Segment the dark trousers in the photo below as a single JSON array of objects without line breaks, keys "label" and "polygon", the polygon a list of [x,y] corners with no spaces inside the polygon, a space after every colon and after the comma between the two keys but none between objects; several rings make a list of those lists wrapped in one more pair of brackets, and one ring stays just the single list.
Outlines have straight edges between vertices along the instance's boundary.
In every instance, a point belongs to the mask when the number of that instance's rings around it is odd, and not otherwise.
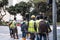
[{"label": "dark trousers", "polygon": [[17,27],[13,28],[9,28],[10,30],[10,36],[14,38],[15,40],[15,36],[16,36],[18,40],[18,36]]},{"label": "dark trousers", "polygon": [[30,38],[31,40],[35,40],[35,34],[34,33],[30,33]]},{"label": "dark trousers", "polygon": [[18,40],[18,33],[17,28],[16,26],[13,30],[13,35],[15,39],[15,35],[16,36]]},{"label": "dark trousers", "polygon": [[22,32],[22,38],[26,38],[26,32]]},{"label": "dark trousers", "polygon": [[39,36],[40,36],[40,40],[42,40],[42,36],[44,40],[47,40],[46,35],[47,34],[44,34],[40,33]]},{"label": "dark trousers", "polygon": [[13,29],[11,28],[9,28],[10,32],[10,36],[13,37]]},{"label": "dark trousers", "polygon": [[39,40],[40,38],[38,32],[36,35],[36,40]]}]

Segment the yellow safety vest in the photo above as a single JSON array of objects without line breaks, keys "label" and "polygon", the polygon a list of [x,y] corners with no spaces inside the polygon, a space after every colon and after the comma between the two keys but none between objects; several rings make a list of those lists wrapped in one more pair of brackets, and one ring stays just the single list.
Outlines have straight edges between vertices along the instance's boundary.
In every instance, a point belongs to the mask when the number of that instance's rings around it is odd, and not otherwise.
[{"label": "yellow safety vest", "polygon": [[10,28],[15,28],[16,26],[15,22],[11,21],[13,22],[11,23]]},{"label": "yellow safety vest", "polygon": [[37,32],[38,34],[39,30],[38,32],[39,25],[39,22],[41,21],[37,20],[36,20]]},{"label": "yellow safety vest", "polygon": [[30,20],[29,23],[28,32],[34,33],[35,32],[36,32],[34,28],[34,23],[35,21],[34,20]]}]

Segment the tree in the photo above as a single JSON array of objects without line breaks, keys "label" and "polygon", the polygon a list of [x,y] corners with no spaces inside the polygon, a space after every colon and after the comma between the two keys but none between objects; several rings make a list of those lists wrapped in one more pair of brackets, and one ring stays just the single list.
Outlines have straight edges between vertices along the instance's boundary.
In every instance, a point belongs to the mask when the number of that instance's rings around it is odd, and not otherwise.
[{"label": "tree", "polygon": [[20,3],[15,5],[15,10],[19,13],[21,13],[25,18],[26,14],[24,13],[28,12],[29,13],[31,5],[32,7],[31,3],[27,2],[29,3],[24,2],[20,2]]},{"label": "tree", "polygon": [[14,6],[9,6],[11,7],[7,8],[8,12],[12,15],[16,15],[16,11]]},{"label": "tree", "polygon": [[28,2],[27,5],[27,12],[29,13],[31,6],[32,8],[32,3]]},{"label": "tree", "polygon": [[8,0],[2,0],[3,9],[5,12],[6,6],[7,4],[8,6]]},{"label": "tree", "polygon": [[3,10],[5,5],[5,8],[7,4],[8,6],[8,0],[4,0],[0,1],[0,9],[2,6]]},{"label": "tree", "polygon": [[2,3],[4,2],[0,1],[0,8],[4,6],[3,5]]},{"label": "tree", "polygon": [[15,15],[18,13],[21,13],[25,18],[26,16],[27,11],[29,13],[31,5],[32,7],[31,3],[27,2],[29,3],[23,2],[21,2],[15,5],[16,6],[11,6],[8,8],[7,9],[10,14]]},{"label": "tree", "polygon": [[21,13],[24,17],[27,10],[27,6],[26,2],[21,2],[18,4],[18,8],[20,9],[17,10],[20,10]]},{"label": "tree", "polygon": [[34,9],[31,13],[31,15],[38,15],[39,13],[40,12],[36,10],[38,9]]},{"label": "tree", "polygon": [[49,0],[49,4],[52,4],[52,0]]},{"label": "tree", "polygon": [[57,21],[60,22],[60,0],[57,4]]},{"label": "tree", "polygon": [[2,15],[0,11],[0,22],[2,19],[6,14]]},{"label": "tree", "polygon": [[8,0],[4,0],[0,1],[0,9],[4,9],[3,10],[5,13],[3,16],[0,12],[0,22],[5,15],[6,15],[6,11],[5,12],[4,5],[5,7],[8,3]]},{"label": "tree", "polygon": [[39,2],[35,4],[36,7],[38,11],[43,12],[45,13],[47,8],[47,3],[45,2]]},{"label": "tree", "polygon": [[8,5],[8,0],[2,0],[4,6]]}]

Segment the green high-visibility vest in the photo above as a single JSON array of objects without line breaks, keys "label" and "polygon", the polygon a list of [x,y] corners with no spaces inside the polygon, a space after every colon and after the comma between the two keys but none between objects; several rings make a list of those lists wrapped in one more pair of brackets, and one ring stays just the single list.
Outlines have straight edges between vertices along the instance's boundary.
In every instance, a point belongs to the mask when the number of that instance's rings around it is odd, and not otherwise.
[{"label": "green high-visibility vest", "polygon": [[39,30],[38,32],[39,25],[39,22],[41,21],[37,20],[36,20],[37,32],[38,34]]},{"label": "green high-visibility vest", "polygon": [[35,32],[36,32],[34,28],[34,23],[35,21],[34,20],[30,20],[29,23],[28,32],[34,33]]},{"label": "green high-visibility vest", "polygon": [[15,28],[16,26],[16,24],[13,20],[10,26],[10,28]]}]

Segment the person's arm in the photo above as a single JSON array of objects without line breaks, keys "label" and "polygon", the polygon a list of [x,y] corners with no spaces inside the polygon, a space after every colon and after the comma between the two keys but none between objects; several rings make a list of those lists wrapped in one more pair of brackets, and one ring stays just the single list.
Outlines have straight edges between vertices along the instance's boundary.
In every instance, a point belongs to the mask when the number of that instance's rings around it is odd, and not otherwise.
[{"label": "person's arm", "polygon": [[47,22],[48,32],[48,33],[52,31],[51,30],[49,22]]},{"label": "person's arm", "polygon": [[35,31],[37,31],[36,27],[37,29],[36,24],[36,23],[34,21],[34,27]]},{"label": "person's arm", "polygon": [[28,32],[28,21],[26,24],[26,29]]}]

